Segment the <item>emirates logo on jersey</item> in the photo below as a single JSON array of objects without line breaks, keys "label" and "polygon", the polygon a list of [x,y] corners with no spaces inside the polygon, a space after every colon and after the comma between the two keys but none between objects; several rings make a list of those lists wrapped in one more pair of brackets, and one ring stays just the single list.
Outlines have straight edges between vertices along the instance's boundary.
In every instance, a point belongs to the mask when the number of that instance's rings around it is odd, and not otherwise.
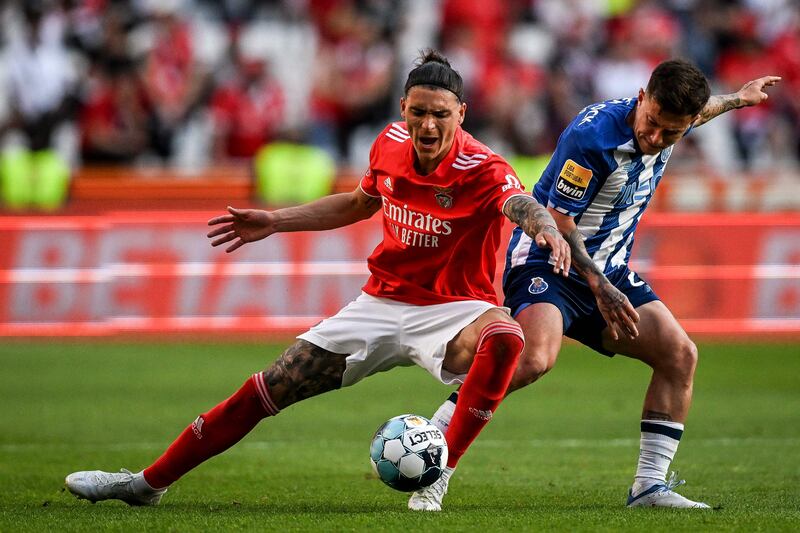
[{"label": "emirates logo on jersey", "polygon": [[453,204],[453,198],[451,194],[453,190],[452,188],[440,187],[434,186],[435,197],[439,205],[443,208],[448,209],[452,208]]},{"label": "emirates logo on jersey", "polygon": [[451,235],[453,231],[450,220],[443,220],[423,211],[416,211],[405,204],[394,204],[388,197],[382,196],[383,212],[388,224],[388,228],[404,246],[439,248],[439,237]]}]

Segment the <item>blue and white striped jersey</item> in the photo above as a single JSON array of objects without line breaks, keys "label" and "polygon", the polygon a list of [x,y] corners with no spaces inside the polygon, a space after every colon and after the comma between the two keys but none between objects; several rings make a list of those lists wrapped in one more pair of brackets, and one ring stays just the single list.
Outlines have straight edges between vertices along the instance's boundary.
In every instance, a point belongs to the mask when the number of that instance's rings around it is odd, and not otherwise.
[{"label": "blue and white striped jersey", "polygon": [[[634,231],[661,178],[672,147],[666,149],[655,155],[645,155],[638,150],[631,127],[626,122],[626,118],[636,104],[636,98],[611,100],[588,106],[582,110],[560,136],[555,152],[538,183],[534,187],[533,196],[542,204],[574,217],[577,226],[584,238],[587,251],[600,270],[607,274],[628,262],[634,240]],[[549,250],[540,250],[518,226],[512,234],[506,257],[506,273],[515,266],[549,261]]]}]

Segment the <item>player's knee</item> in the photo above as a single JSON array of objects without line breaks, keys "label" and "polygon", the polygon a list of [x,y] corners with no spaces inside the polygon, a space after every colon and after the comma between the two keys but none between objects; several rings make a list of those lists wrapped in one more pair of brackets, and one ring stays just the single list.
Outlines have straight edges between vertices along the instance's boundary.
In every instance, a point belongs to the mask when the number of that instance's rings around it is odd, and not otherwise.
[{"label": "player's knee", "polygon": [[688,380],[692,379],[694,375],[698,360],[698,352],[697,347],[694,342],[687,338],[681,344],[678,349],[677,364],[680,370],[680,374]]},{"label": "player's knee", "polygon": [[687,337],[685,337],[674,344],[661,360],[661,370],[669,375],[672,380],[687,383],[691,383],[694,375],[698,360],[698,351],[696,345]]},{"label": "player's knee", "polygon": [[348,355],[333,353],[304,340],[299,340],[290,347],[264,371],[265,380],[273,400],[280,410],[300,401],[330,391],[341,388]]},{"label": "player's knee", "polygon": [[531,347],[525,349],[518,363],[517,369],[513,378],[510,390],[515,390],[530,384],[536,381],[550,370],[553,365],[547,353],[535,347]]},{"label": "player's knee", "polygon": [[500,308],[491,308],[486,311],[475,321],[475,325],[482,331],[488,327],[497,323],[503,323],[511,325],[518,325],[518,323],[504,310]]},{"label": "player's knee", "polygon": [[497,354],[504,359],[513,359],[518,360],[524,348],[524,341],[520,329],[519,334],[512,332],[503,333],[495,336],[494,345]]},{"label": "player's knee", "polygon": [[479,323],[480,332],[478,335],[476,349],[480,349],[482,344],[491,338],[493,348],[501,351],[505,355],[509,355],[515,357],[519,356],[525,344],[525,336],[520,325],[505,312],[498,309],[491,309],[481,316]]},{"label": "player's knee", "polygon": [[489,324],[481,330],[481,334],[477,344],[478,349],[476,355],[485,354],[484,357],[490,357],[493,361],[493,366],[498,372],[502,372],[509,379],[517,367],[520,355],[525,346],[525,342],[521,327],[516,322],[498,321]]}]

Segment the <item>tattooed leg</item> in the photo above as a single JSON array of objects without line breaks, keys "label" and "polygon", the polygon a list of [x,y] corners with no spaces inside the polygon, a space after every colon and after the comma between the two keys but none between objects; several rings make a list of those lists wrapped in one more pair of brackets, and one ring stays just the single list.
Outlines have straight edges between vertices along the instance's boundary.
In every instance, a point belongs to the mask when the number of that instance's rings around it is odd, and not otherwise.
[{"label": "tattooed leg", "polygon": [[347,354],[339,354],[328,351],[304,340],[300,340],[285,351],[277,360],[264,371],[265,380],[273,400],[280,410],[297,402],[341,387],[342,379],[345,370]]},{"label": "tattooed leg", "polygon": [[657,411],[645,409],[642,418],[648,420],[668,421],[672,421],[672,418],[669,413],[665,413]]}]

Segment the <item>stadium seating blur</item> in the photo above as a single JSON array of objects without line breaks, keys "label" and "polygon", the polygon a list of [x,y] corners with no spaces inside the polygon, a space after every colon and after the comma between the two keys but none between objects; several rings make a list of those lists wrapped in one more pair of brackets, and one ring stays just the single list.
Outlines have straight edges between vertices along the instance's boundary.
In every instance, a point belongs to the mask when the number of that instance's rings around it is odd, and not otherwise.
[{"label": "stadium seating blur", "polygon": [[[715,92],[732,92],[748,79],[765,74],[783,75],[783,83],[771,92],[769,105],[725,116],[700,129],[677,148],[668,175],[673,191],[661,201],[663,209],[797,209],[800,195],[793,194],[800,179],[800,105],[795,97],[800,87],[800,5],[793,1],[707,1],[405,0],[237,0],[36,0],[3,3],[0,30],[0,118],[3,154],[46,149],[71,169],[70,210],[93,205],[80,202],[105,188],[107,201],[142,203],[137,184],[146,190],[161,181],[161,204],[174,197],[178,205],[185,192],[196,201],[213,182],[223,187],[212,198],[225,197],[229,180],[251,188],[246,197],[256,199],[252,156],[260,147],[276,140],[315,146],[334,160],[337,170],[332,190],[348,190],[365,167],[372,138],[388,121],[397,118],[401,81],[422,48],[439,47],[465,78],[469,108],[465,128],[528,172],[531,162],[546,160],[561,130],[581,107],[597,100],[635,95],[656,62],[676,54],[693,59],[709,75]],[[22,168],[3,165],[3,209],[9,212],[51,211],[63,203],[63,179],[50,183],[47,201],[26,200],[19,192],[37,185],[20,185]],[[42,135],[46,129],[45,147],[33,146]],[[33,31],[39,40],[25,39]]]}]

